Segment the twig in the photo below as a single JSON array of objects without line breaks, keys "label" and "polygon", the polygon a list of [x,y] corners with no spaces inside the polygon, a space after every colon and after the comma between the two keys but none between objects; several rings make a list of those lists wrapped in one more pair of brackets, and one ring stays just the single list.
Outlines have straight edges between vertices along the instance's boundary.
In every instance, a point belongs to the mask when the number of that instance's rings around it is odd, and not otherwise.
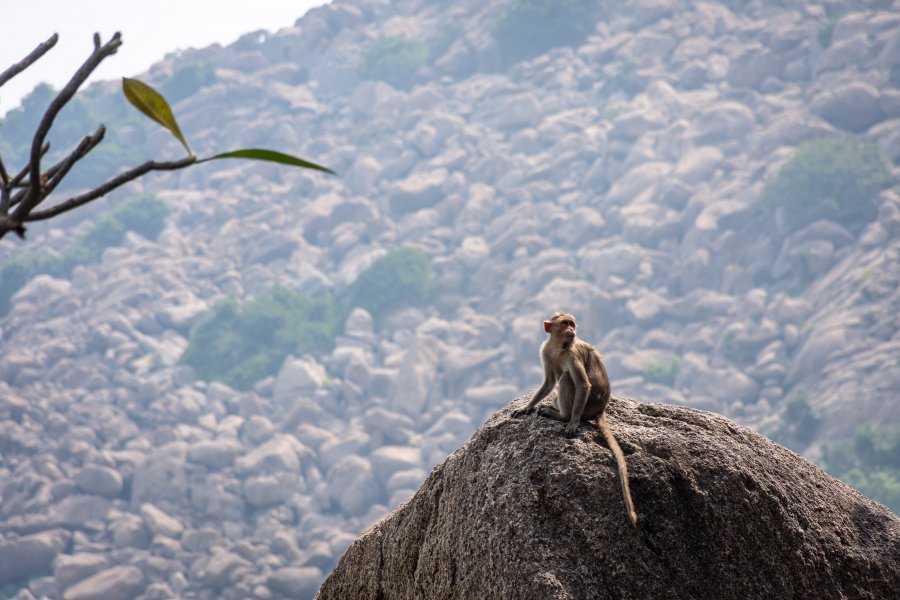
[{"label": "twig", "polygon": [[[24,222],[29,222],[49,219],[65,212],[72,210],[103,196],[119,187],[152,171],[170,171],[183,169],[197,162],[197,158],[193,155],[177,161],[169,161],[163,162],[149,161],[117,176],[98,187],[81,195],[73,197],[45,210],[28,213],[21,222],[13,217],[0,215],[0,240],[11,231],[15,233],[24,240],[25,232]],[[84,139],[81,144],[85,144],[94,138],[89,137]],[[57,180],[61,180],[63,176],[59,176]],[[58,166],[62,168],[64,164]]]},{"label": "twig", "polygon": [[[105,135],[105,126],[101,125],[92,135],[85,137],[75,149],[65,158],[47,170],[42,176],[42,184],[41,195],[38,203],[42,202],[53,190],[59,182],[77,161],[82,159],[102,141]],[[29,192],[30,182],[19,183],[29,171],[29,167],[25,167],[12,181],[10,188],[20,187],[25,188],[18,192],[12,197],[9,207],[17,206]],[[42,150],[42,156],[50,149],[47,142]],[[65,170],[62,176],[57,175],[64,166]]]},{"label": "twig", "polygon": [[[95,132],[89,136],[86,136],[79,145],[70,153],[70,157],[67,157],[48,169],[46,172],[47,177],[52,179],[58,171],[69,159],[72,155],[79,154],[75,160],[79,160],[85,156],[104,139],[106,130],[105,125],[101,124]],[[89,147],[84,146],[90,142]]]},{"label": "twig", "polygon": [[9,187],[5,184],[0,187],[0,218],[5,218],[8,214],[8,209],[10,201],[10,194]]},{"label": "twig", "polygon": [[53,124],[54,119],[74,95],[78,89],[103,60],[116,52],[122,43],[120,33],[116,32],[108,43],[95,49],[85,62],[76,72],[64,88],[54,99],[46,111],[36,131],[33,139],[29,164],[29,184],[28,193],[24,199],[18,206],[12,217],[13,221],[24,222],[27,216],[37,205],[42,200],[40,171],[41,151],[45,138]]},{"label": "twig", "polygon": [[[149,161],[117,176],[93,190],[64,201],[47,209],[31,213],[23,220],[27,222],[45,220],[78,207],[103,196],[117,188],[152,171],[171,171],[183,169],[195,163],[198,159],[192,155],[179,160],[163,162]],[[0,238],[4,233],[0,224]]]},{"label": "twig", "polygon": [[41,192],[42,196],[41,200],[53,192],[62,179],[67,175],[69,171],[75,163],[83,158],[89,153],[103,140],[105,133],[105,126],[101,125],[93,134],[84,138],[70,155],[46,171],[47,182]]},{"label": "twig", "polygon": [[[27,187],[29,182],[25,181],[25,176],[28,175],[30,169],[27,165],[14,177],[13,177],[10,183],[10,188],[23,187]],[[49,151],[51,143],[47,142],[42,149],[41,154],[42,158]]]},{"label": "twig", "polygon": [[13,65],[0,74],[0,87],[8,81],[26,69],[39,59],[57,43],[58,39],[58,34],[54,33],[48,40],[37,46],[28,56],[18,63]]},{"label": "twig", "polygon": [[[15,195],[11,197],[11,201],[6,207],[6,212],[0,213],[6,215],[9,209],[21,202],[30,189],[30,182],[24,179],[30,171],[30,165],[26,165],[11,181],[9,187],[10,190],[21,188]],[[50,143],[46,143],[42,149],[42,156],[48,152],[50,147]]]},{"label": "twig", "polygon": [[[22,181],[29,172],[29,167],[25,166],[16,176],[9,180],[4,166],[4,176],[6,179],[0,191],[0,216],[8,216],[10,208],[19,202],[24,194],[24,190],[17,193],[15,197],[11,197],[11,191],[22,185]],[[42,149],[42,156],[48,152],[50,147],[50,143],[46,143]],[[27,187],[27,183],[22,187]]]}]

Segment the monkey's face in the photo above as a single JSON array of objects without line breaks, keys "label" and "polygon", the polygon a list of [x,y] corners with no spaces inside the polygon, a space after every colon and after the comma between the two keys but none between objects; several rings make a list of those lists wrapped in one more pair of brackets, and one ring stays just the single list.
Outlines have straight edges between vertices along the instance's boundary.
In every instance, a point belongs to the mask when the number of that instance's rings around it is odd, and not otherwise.
[{"label": "monkey's face", "polygon": [[550,333],[552,337],[565,341],[572,341],[576,336],[576,324],[574,318],[569,315],[562,315],[550,321],[544,321],[544,327],[546,332]]},{"label": "monkey's face", "polygon": [[558,335],[565,340],[573,340],[576,336],[576,323],[570,319],[562,319],[557,323]]}]

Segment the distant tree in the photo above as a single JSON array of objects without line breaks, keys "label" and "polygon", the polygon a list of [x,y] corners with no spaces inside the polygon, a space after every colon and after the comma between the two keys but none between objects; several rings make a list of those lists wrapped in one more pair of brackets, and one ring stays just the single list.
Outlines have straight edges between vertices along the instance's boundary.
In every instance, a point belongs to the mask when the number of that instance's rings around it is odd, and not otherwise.
[{"label": "distant tree", "polygon": [[425,44],[402,35],[379,39],[366,49],[357,70],[360,79],[385,81],[397,89],[409,89],[419,69],[425,65],[429,56],[429,49]]},{"label": "distant tree", "polygon": [[249,390],[260,379],[277,373],[288,354],[300,355],[310,353],[319,356],[330,351],[334,344],[334,338],[345,317],[342,310],[330,295],[308,296],[277,285],[273,290],[244,304],[231,299],[219,303],[213,312],[192,330],[189,344],[181,358],[181,363],[193,367],[198,378],[207,381],[221,381],[236,389]]},{"label": "distant tree", "polygon": [[870,498],[886,505],[897,514],[900,514],[900,425],[893,425],[865,423],[858,426],[852,439],[832,441],[823,444],[822,464],[825,470],[851,485]]},{"label": "distant tree", "polygon": [[[26,223],[53,218],[102,197],[119,187],[154,171],[172,171],[213,160],[229,158],[261,160],[331,173],[330,169],[284,153],[263,149],[240,149],[200,159],[192,153],[165,98],[148,85],[135,79],[123,78],[123,91],[127,100],[145,115],[170,131],[184,146],[188,156],[174,161],[148,161],[115,176],[95,188],[64,200],[45,203],[74,166],[101,143],[105,134],[105,126],[101,125],[92,134],[85,136],[69,154],[48,168],[42,168],[42,160],[49,150],[46,138],[60,112],[73,98],[76,92],[103,60],[116,53],[122,42],[120,34],[116,33],[103,45],[98,34],[94,35],[94,50],[61,91],[55,95],[41,116],[31,115],[36,124],[26,165],[18,171],[10,171],[0,156],[0,240],[10,231],[25,239]],[[58,42],[58,35],[54,34],[22,60],[0,73],[0,87],[36,62]],[[204,77],[202,72],[192,74],[177,87],[200,85]],[[51,95],[53,90],[42,90],[45,95]]]},{"label": "distant tree", "polygon": [[793,393],[785,400],[780,420],[776,426],[764,432],[771,439],[796,451],[801,451],[813,441],[821,425],[822,419],[821,415],[810,406],[808,393],[802,390]]},{"label": "distant tree", "polygon": [[211,314],[192,329],[188,345],[180,362],[193,368],[197,378],[207,381],[221,381],[239,390],[249,390],[262,378],[276,374],[288,355],[310,354],[319,357],[330,352],[334,346],[335,335],[340,331],[353,308],[360,307],[370,312],[378,325],[393,311],[412,306],[420,306],[428,302],[431,285],[429,258],[421,250],[400,247],[377,259],[341,294],[327,293],[311,296],[281,286],[245,302],[232,299],[219,303]]},{"label": "distant tree", "polygon": [[[66,150],[76,147],[87,131],[93,131],[99,123],[104,123],[108,133],[102,142],[70,171],[53,193],[61,195],[72,189],[87,189],[110,178],[131,165],[139,164],[152,156],[151,148],[144,148],[147,135],[144,126],[146,117],[129,104],[122,94],[111,98],[99,87],[80,92],[58,113],[48,137],[51,142],[51,149],[42,159],[49,165],[60,159]],[[28,163],[33,136],[41,121],[46,110],[59,91],[43,82],[23,97],[20,106],[7,111],[0,119],[0,153],[6,165],[24,165]],[[114,131],[126,135],[108,135]]]},{"label": "distant tree", "polygon": [[765,185],[760,200],[763,211],[787,234],[819,219],[834,220],[853,230],[859,230],[877,216],[880,192],[894,182],[876,145],[853,137],[841,138],[820,138],[801,143],[794,154]]},{"label": "distant tree", "polygon": [[31,253],[26,252],[13,257],[0,264],[0,318],[8,313],[13,295],[37,275],[46,274],[55,277],[68,278],[76,266],[99,262],[105,249],[121,244],[127,231],[135,232],[150,240],[155,239],[163,229],[169,210],[164,200],[153,195],[138,195],[118,204],[89,228],[87,232],[79,236],[60,254],[43,252]]},{"label": "distant tree", "polygon": [[418,306],[426,303],[430,294],[430,262],[427,255],[420,250],[412,248],[399,248],[375,260],[349,287],[347,303],[352,307],[358,306],[367,310],[373,317],[377,325],[385,315],[399,307]]},{"label": "distant tree", "polygon": [[643,375],[645,381],[652,383],[656,383],[668,386],[672,386],[677,376],[680,365],[680,359],[674,356],[669,362],[664,361],[651,363],[644,368]]}]

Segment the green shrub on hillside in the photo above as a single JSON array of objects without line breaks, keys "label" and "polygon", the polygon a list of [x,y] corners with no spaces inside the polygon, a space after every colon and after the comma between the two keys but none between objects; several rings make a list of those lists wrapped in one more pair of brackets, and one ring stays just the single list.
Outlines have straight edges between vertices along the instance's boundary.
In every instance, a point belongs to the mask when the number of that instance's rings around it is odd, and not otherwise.
[{"label": "green shrub on hillside", "polygon": [[601,0],[512,0],[504,9],[494,30],[494,36],[499,45],[503,61],[506,66],[532,58],[554,47],[579,45],[592,33],[603,14],[604,4]]},{"label": "green shrub on hillside", "polygon": [[9,170],[14,171],[13,166],[26,163],[30,152],[33,136],[48,106],[55,96],[56,92],[53,87],[46,83],[41,83],[23,97],[20,106],[7,112],[0,122],[0,152]]},{"label": "green shrub on hillside", "polygon": [[141,195],[130,198],[113,209],[73,243],[60,255],[52,255],[44,253],[24,254],[13,258],[0,265],[0,315],[9,312],[11,297],[35,276],[45,274],[63,278],[69,277],[75,266],[97,262],[106,248],[120,245],[126,231],[133,231],[151,240],[156,238],[163,229],[169,210],[163,199],[150,195]]},{"label": "green shrub on hillside", "polygon": [[286,356],[306,353],[319,356],[330,352],[350,310],[355,307],[366,308],[377,322],[393,309],[422,304],[428,299],[429,281],[429,260],[423,252],[407,248],[393,251],[372,263],[348,289],[344,297],[336,298],[329,294],[310,296],[278,286],[267,294],[243,304],[231,299],[218,305],[213,314],[197,325],[191,333],[189,344],[181,359],[182,363],[193,367],[198,379],[221,381],[236,389],[247,390],[264,377],[277,374]]},{"label": "green shrub on hillside", "polygon": [[154,195],[147,194],[134,196],[114,208],[110,215],[112,219],[119,221],[127,231],[135,232],[149,240],[155,240],[165,227],[165,221],[171,211],[165,201]]},{"label": "green shrub on hillside", "polygon": [[668,362],[659,362],[653,363],[645,367],[643,374],[645,381],[652,383],[656,383],[669,386],[673,385],[678,373],[680,366],[680,361],[678,357],[674,357]]},{"label": "green shrub on hillside", "polygon": [[429,49],[422,43],[403,35],[380,38],[368,47],[364,52],[357,70],[358,76],[362,79],[384,81],[396,88],[405,90],[409,88],[418,70],[426,64],[429,57]]},{"label": "green shrub on hillside", "polygon": [[130,198],[116,207],[100,220],[85,234],[77,239],[61,257],[62,272],[55,275],[67,277],[75,266],[99,261],[105,248],[119,246],[126,232],[132,231],[154,241],[165,226],[165,219],[169,213],[169,209],[164,200],[152,195],[139,195]]},{"label": "green shrub on hillside", "polygon": [[792,232],[818,219],[834,220],[853,230],[858,230],[876,217],[879,192],[891,185],[892,180],[876,145],[852,138],[822,138],[803,143],[797,148],[796,152],[766,184],[761,197],[761,206],[764,212],[777,223],[784,232]]},{"label": "green shrub on hillside", "polygon": [[859,468],[855,468],[842,474],[838,478],[859,491],[869,498],[885,505],[893,511],[895,515],[900,515],[900,469],[881,468],[864,470]]},{"label": "green shrub on hillside", "polygon": [[855,453],[861,463],[867,465],[874,466],[900,468],[900,426],[877,426],[865,423],[856,430],[854,438],[854,447]]},{"label": "green shrub on hillside", "polygon": [[286,356],[308,353],[321,356],[334,346],[334,338],[343,322],[344,314],[330,295],[308,296],[277,286],[269,293],[241,305],[232,300],[219,303],[213,314],[198,324],[192,332],[189,344],[181,359],[181,363],[193,367],[198,378],[209,381],[217,379],[238,390],[248,390],[258,381],[268,376],[277,374]]},{"label": "green shrub on hillside", "polygon": [[430,264],[427,256],[419,250],[408,248],[403,248],[393,251],[378,259],[358,277],[348,290],[348,306],[353,307],[362,307],[372,315],[376,323],[391,310],[399,307],[423,305],[428,299],[430,283]]},{"label": "green shrub on hillside", "polygon": [[12,296],[23,287],[34,277],[41,274],[47,274],[56,275],[61,269],[61,257],[45,253],[37,253],[35,254],[25,254],[13,257],[4,262],[0,267],[0,315],[6,315],[10,310]]},{"label": "green shrub on hillside", "polygon": [[792,394],[786,398],[784,405],[780,423],[770,431],[764,433],[773,440],[796,451],[801,451],[815,439],[822,421],[821,415],[813,409],[809,402],[808,394],[803,390]]},{"label": "green shrub on hillside", "polygon": [[853,439],[830,443],[823,445],[823,469],[854,487],[868,497],[886,505],[896,514],[900,515],[900,426],[876,426],[869,424],[862,424],[855,432]]},{"label": "green shrub on hillside", "polygon": [[[60,185],[60,189],[93,187],[112,176],[125,165],[140,162],[143,157],[143,150],[137,145],[120,145],[110,131],[122,129],[140,121],[140,116],[127,109],[127,104],[122,98],[99,110],[86,93],[82,93],[70,100],[55,119],[49,137],[51,148],[48,158],[49,164],[61,158],[79,143],[86,133],[94,131],[101,122],[107,126],[107,134],[101,144],[75,165]],[[8,169],[12,170],[27,163],[34,133],[47,108],[57,93],[50,85],[43,83],[38,85],[24,97],[20,106],[7,112],[0,123],[0,152]]]}]

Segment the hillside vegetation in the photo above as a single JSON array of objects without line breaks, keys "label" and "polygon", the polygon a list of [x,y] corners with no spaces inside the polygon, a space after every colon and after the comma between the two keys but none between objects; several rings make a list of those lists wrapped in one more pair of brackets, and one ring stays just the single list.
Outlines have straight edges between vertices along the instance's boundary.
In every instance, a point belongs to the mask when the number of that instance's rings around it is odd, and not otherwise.
[{"label": "hillside vegetation", "polygon": [[[543,318],[561,308],[577,315],[580,336],[599,347],[619,397],[717,412],[803,454],[896,512],[900,371],[900,3],[640,0],[624,3],[335,0],[275,32],[251,32],[232,44],[174,52],[140,78],[168,93],[197,155],[226,147],[276,147],[326,163],[339,177],[234,161],[149,177],[103,202],[29,228],[29,242],[0,244],[0,283],[7,303],[0,315],[0,565],[26,547],[43,549],[14,573],[0,568],[0,586],[34,596],[108,597],[110,581],[140,597],[309,598],[354,538],[419,488],[427,475],[503,405],[539,386]],[[107,121],[112,169],[132,150],[167,156],[184,152],[164,129],[120,114],[119,82],[100,82],[78,98],[85,115]],[[27,105],[3,117],[0,142],[21,153],[17,122],[35,113]],[[107,222],[134,197],[157,199],[131,224]],[[635,439],[629,451],[646,460],[650,441]],[[570,18],[548,18],[551,4]],[[95,181],[89,167],[71,174]]]}]

